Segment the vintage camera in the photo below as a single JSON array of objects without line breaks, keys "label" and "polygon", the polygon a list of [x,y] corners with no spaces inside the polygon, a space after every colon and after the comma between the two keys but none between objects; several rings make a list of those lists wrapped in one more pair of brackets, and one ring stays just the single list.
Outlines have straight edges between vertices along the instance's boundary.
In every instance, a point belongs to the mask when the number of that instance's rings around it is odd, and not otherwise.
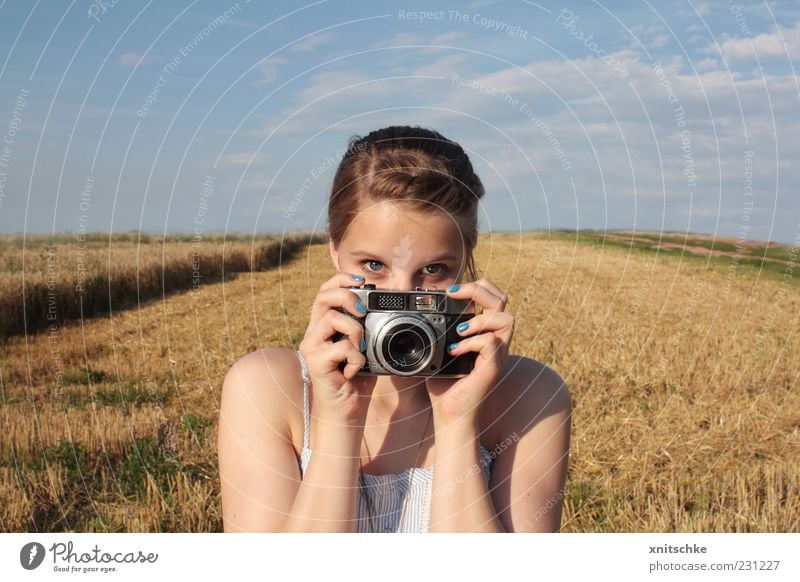
[{"label": "vintage camera", "polygon": [[[450,355],[445,347],[462,339],[456,332],[457,325],[474,317],[474,313],[468,312],[469,302],[448,297],[445,292],[418,288],[413,291],[396,291],[376,290],[373,284],[350,287],[367,309],[366,315],[357,318],[342,308],[341,310],[362,323],[366,345],[366,363],[358,374],[374,375],[461,377],[470,374],[477,354],[472,352],[457,356]],[[338,333],[332,339],[336,341],[345,335]],[[339,368],[344,368],[344,361]]]}]

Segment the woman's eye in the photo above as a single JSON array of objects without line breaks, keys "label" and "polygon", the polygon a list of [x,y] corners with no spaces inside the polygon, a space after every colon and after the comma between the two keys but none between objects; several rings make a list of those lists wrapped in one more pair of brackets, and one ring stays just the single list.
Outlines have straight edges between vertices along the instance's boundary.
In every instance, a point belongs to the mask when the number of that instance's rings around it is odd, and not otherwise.
[{"label": "woman's eye", "polygon": [[442,264],[433,264],[425,267],[424,270],[425,274],[429,275],[433,275],[442,274],[446,270],[446,266]]},{"label": "woman's eye", "polygon": [[369,260],[364,262],[363,266],[363,270],[369,273],[376,273],[381,271],[383,267],[383,263],[379,261],[375,260]]}]

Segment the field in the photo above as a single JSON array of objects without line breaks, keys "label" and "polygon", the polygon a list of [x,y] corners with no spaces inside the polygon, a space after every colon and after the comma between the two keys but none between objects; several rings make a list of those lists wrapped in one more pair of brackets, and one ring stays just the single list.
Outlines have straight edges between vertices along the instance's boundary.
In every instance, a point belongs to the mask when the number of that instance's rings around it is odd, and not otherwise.
[{"label": "field", "polygon": [[56,325],[138,305],[143,301],[229,279],[233,273],[265,270],[275,267],[282,258],[291,256],[311,237],[298,235],[286,240],[273,236],[215,235],[198,236],[186,235],[154,236],[142,233],[121,233],[113,235],[91,234],[79,237],[59,236],[55,237],[0,235],[0,337],[34,331]]},{"label": "field", "polygon": [[[541,360],[559,372],[569,385],[574,405],[571,453],[562,530],[646,532],[687,531],[800,531],[800,338],[800,278],[790,270],[798,248],[710,240],[698,235],[565,232],[482,235],[477,255],[478,267],[510,295],[509,308],[518,318],[511,351]],[[312,299],[321,282],[334,273],[324,244],[313,244],[272,270],[243,272],[136,301],[137,279],[125,279],[127,309],[101,304],[94,318],[56,320],[59,324],[26,334],[9,333],[0,355],[0,428],[0,531],[222,531],[216,461],[216,425],[222,379],[234,360],[263,345],[295,346],[302,337]],[[137,244],[115,241],[113,248],[129,255],[109,260],[107,239],[104,259],[88,271],[97,274],[111,265],[136,263]],[[12,240],[3,240],[0,286],[19,276]],[[161,241],[147,259],[161,265],[162,255],[185,260],[184,240]],[[68,256],[71,241],[64,239],[60,256]],[[30,257],[24,270],[43,268]],[[238,242],[252,249],[250,238]]]}]

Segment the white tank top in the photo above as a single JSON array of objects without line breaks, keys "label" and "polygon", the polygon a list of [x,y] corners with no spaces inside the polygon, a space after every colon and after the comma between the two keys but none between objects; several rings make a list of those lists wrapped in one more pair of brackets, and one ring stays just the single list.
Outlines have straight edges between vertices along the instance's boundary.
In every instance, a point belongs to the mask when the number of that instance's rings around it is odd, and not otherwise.
[{"label": "white tank top", "polygon": [[[428,532],[434,467],[416,467],[413,471],[409,468],[399,473],[375,475],[362,472],[358,498],[357,532],[369,532],[371,521],[379,532]],[[301,353],[296,350],[303,372],[304,396],[304,436],[303,447],[299,461],[301,475],[305,475],[312,452],[310,448],[310,411],[308,393],[310,383],[307,366]],[[484,477],[488,485],[493,457],[489,450],[480,443],[481,461]],[[369,508],[365,496],[370,497],[373,514],[370,521]],[[408,497],[404,511],[403,502]]]}]

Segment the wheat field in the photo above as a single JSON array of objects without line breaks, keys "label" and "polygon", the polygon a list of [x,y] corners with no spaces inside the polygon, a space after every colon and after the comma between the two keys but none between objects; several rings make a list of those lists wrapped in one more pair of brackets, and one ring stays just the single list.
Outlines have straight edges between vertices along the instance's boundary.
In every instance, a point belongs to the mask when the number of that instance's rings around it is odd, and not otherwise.
[{"label": "wheat field", "polygon": [[[511,351],[548,363],[568,382],[573,402],[573,427],[562,531],[651,532],[800,531],[800,342],[797,335],[800,299],[797,277],[768,277],[754,268],[726,269],[726,256],[714,263],[583,243],[563,234],[527,233],[482,235],[476,257],[480,270],[508,293],[517,324]],[[266,345],[296,346],[302,336],[311,303],[320,284],[334,273],[324,244],[315,244],[275,270],[239,273],[233,279],[153,300],[134,308],[40,332],[6,338],[0,357],[0,427],[0,528],[4,531],[221,531],[216,426],[222,380],[230,365],[244,354]]]}]

